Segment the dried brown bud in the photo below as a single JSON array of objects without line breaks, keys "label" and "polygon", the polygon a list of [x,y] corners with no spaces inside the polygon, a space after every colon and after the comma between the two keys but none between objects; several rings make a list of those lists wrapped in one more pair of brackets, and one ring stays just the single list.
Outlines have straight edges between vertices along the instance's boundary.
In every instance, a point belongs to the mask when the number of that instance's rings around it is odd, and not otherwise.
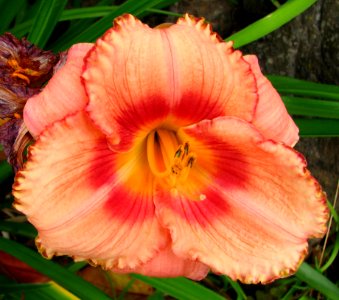
[{"label": "dried brown bud", "polygon": [[19,40],[10,33],[6,33],[0,37],[0,118],[7,120],[0,125],[0,143],[3,145],[4,151],[9,161],[16,170],[22,166],[24,149],[28,143],[32,138],[22,120],[23,109],[28,98],[40,92],[41,88],[50,78],[53,74],[53,67],[58,62],[59,56],[54,54],[50,51],[44,51],[38,48],[29,42],[24,38]]},{"label": "dried brown bud", "polygon": [[27,87],[40,87],[51,77],[53,66],[58,62],[58,56],[53,54],[51,51],[44,51],[38,48],[29,42],[24,38],[19,40],[10,33],[6,33],[0,37],[0,83],[4,84],[8,83],[12,85],[23,85]]}]

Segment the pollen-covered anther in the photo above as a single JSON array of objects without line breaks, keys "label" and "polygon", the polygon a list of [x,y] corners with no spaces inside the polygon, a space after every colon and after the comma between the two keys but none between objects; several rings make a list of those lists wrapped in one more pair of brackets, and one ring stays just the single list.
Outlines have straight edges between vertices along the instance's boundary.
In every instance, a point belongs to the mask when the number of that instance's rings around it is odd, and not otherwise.
[{"label": "pollen-covered anther", "polygon": [[171,182],[172,186],[176,186],[177,182],[181,180],[181,182],[186,180],[189,174],[190,169],[192,168],[196,160],[196,154],[190,150],[190,147],[188,142],[183,143],[185,144],[180,145],[175,153],[173,161],[170,172],[171,172]]}]

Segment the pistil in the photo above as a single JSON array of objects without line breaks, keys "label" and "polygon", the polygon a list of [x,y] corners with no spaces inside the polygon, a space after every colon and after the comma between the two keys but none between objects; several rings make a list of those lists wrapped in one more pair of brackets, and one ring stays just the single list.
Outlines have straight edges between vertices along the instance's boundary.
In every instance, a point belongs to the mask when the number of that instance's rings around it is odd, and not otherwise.
[{"label": "pistil", "polygon": [[147,157],[150,168],[153,174],[157,177],[164,177],[169,175],[169,171],[173,157],[173,154],[178,147],[178,143],[176,135],[174,131],[163,129],[158,129],[153,131],[148,135],[147,140]]}]

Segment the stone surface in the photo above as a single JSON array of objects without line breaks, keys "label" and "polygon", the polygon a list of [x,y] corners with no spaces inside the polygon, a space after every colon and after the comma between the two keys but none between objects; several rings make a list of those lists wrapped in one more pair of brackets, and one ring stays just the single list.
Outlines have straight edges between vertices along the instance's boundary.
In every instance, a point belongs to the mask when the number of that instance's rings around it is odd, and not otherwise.
[{"label": "stone surface", "polygon": [[197,17],[203,17],[210,23],[211,23],[215,31],[222,35],[223,34],[227,34],[231,32],[235,21],[234,17],[235,11],[235,7],[232,3],[232,1],[214,0],[181,0],[172,7],[172,10],[179,13],[188,13],[193,15]]}]

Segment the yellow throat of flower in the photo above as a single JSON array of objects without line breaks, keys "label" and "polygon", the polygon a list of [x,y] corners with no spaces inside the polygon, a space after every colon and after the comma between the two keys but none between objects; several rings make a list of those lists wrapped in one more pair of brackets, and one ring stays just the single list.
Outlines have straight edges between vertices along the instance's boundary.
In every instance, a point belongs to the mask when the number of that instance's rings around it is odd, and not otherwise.
[{"label": "yellow throat of flower", "polygon": [[187,142],[180,144],[175,132],[167,129],[156,129],[149,134],[147,138],[147,158],[150,169],[154,176],[158,178],[164,178],[164,181],[172,187],[176,187],[178,183],[184,183],[188,177],[190,170],[193,166],[196,159],[196,154],[191,151],[189,143]]}]

